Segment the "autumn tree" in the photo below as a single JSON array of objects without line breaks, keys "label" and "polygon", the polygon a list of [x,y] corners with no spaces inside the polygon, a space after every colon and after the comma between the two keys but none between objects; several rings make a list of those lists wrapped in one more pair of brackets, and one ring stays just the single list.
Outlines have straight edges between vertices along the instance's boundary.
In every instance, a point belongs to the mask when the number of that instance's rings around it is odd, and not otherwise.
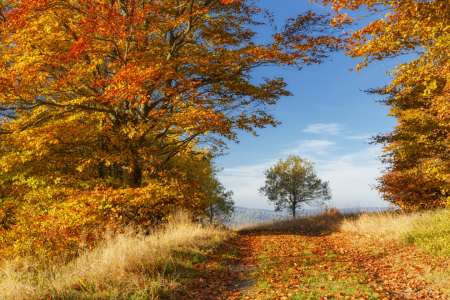
[{"label": "autumn tree", "polygon": [[395,116],[400,124],[395,127],[393,132],[375,137],[374,142],[384,144],[384,154],[381,160],[389,166],[378,179],[379,184],[377,188],[382,194],[382,198],[407,210],[439,207],[445,205],[446,191],[449,186],[445,175],[448,171],[448,167],[445,162],[446,144],[446,124],[438,122],[438,113],[431,108],[428,101],[420,101],[416,94],[410,94],[406,99],[398,97],[393,92],[384,102],[397,110]]},{"label": "autumn tree", "polygon": [[[390,115],[398,119],[398,123],[393,132],[375,137],[374,142],[385,145],[383,160],[388,167],[379,179],[378,189],[384,199],[407,210],[447,206],[449,202],[450,162],[448,158],[450,137],[449,130],[450,119],[448,111],[449,79],[449,63],[448,48],[450,28],[450,3],[446,1],[411,1],[359,0],[324,0],[323,4],[330,4],[335,11],[333,25],[337,27],[357,22],[363,18],[366,25],[357,30],[347,30],[347,37],[345,47],[349,56],[365,58],[354,68],[358,71],[374,61],[397,57],[408,54],[411,60],[397,65],[394,70],[387,71],[391,76],[391,81],[388,86],[374,89],[370,91],[388,96],[383,103],[390,107]],[[348,10],[360,11],[364,7],[368,13],[357,18],[352,18],[347,14]]]},{"label": "autumn tree", "polygon": [[[47,0],[43,1],[11,1],[3,0],[1,82],[0,109],[4,118],[1,123],[2,149],[8,149],[2,160],[2,167],[29,175],[35,172],[46,174],[41,182],[64,181],[67,176],[81,180],[119,178],[129,187],[141,187],[142,177],[150,172],[154,161],[168,160],[182,150],[197,137],[210,144],[213,151],[225,145],[223,139],[236,140],[238,130],[253,132],[257,128],[276,125],[277,121],[266,111],[282,96],[289,95],[282,78],[265,78],[261,84],[250,83],[251,71],[260,66],[289,65],[319,62],[329,42],[326,36],[313,37],[305,34],[313,26],[323,22],[323,18],[308,12],[300,22],[294,22],[273,36],[273,41],[265,44],[255,43],[256,32],[242,25],[261,25],[252,19],[261,12],[259,8],[244,1],[147,1],[143,0],[121,1],[90,0],[76,1]],[[49,167],[51,162],[51,172],[41,170]]]},{"label": "autumn tree", "polygon": [[[0,218],[4,232],[0,233],[0,244],[14,251],[35,252],[46,247],[54,253],[79,244],[81,231],[90,233],[107,225],[112,227],[130,223],[148,225],[152,219],[163,219],[176,206],[203,213],[205,208],[205,194],[200,182],[186,175],[171,162],[176,155],[192,157],[213,156],[225,147],[227,141],[237,141],[237,132],[244,131],[256,134],[257,129],[279,124],[269,112],[281,97],[290,95],[282,78],[264,78],[258,82],[252,79],[252,70],[266,66],[288,66],[300,68],[304,65],[322,62],[327,50],[334,50],[333,39],[319,31],[327,22],[326,17],[307,12],[296,19],[288,20],[285,27],[276,30],[268,42],[257,40],[258,29],[272,22],[274,17],[253,3],[240,0],[163,0],[159,1],[141,0],[0,0],[0,192],[2,199]],[[254,20],[266,15],[266,24]]]},{"label": "autumn tree", "polygon": [[327,182],[322,181],[317,175],[313,168],[313,163],[303,159],[296,155],[291,155],[284,161],[281,159],[274,165],[264,172],[266,178],[264,186],[259,189],[260,194],[267,197],[270,202],[275,202],[275,211],[281,211],[285,209],[292,214],[295,219],[296,213],[305,203],[310,206],[317,205],[323,205],[326,201],[331,199],[331,190]]},{"label": "autumn tree", "polygon": [[2,54],[0,64],[2,68],[0,98],[2,149],[7,150],[2,154],[1,167],[8,172],[22,173],[26,178],[41,173],[39,181],[47,187],[50,182],[62,184],[73,178],[76,182],[93,182],[116,186],[120,184],[134,188],[142,186],[142,177],[151,173],[155,161],[167,161],[199,136],[214,152],[225,146],[225,140],[236,140],[239,129],[254,133],[256,129],[279,124],[267,111],[282,96],[289,95],[282,78],[264,78],[261,84],[250,83],[252,69],[263,66],[298,66],[320,62],[327,48],[332,48],[332,38],[307,34],[325,23],[325,17],[307,13],[297,20],[291,20],[284,29],[273,35],[273,41],[263,44],[255,42],[256,32],[242,25],[263,25],[252,20],[262,11],[257,7],[244,1],[146,1],[142,0],[122,1],[89,0],[77,1],[13,1],[3,0],[2,5]]}]

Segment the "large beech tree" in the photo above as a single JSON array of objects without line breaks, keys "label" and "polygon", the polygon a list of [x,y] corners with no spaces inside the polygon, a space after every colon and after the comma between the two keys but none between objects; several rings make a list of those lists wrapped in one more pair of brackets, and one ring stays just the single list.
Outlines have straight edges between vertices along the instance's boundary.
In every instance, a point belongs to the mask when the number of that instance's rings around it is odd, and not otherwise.
[{"label": "large beech tree", "polygon": [[2,0],[0,100],[2,148],[1,168],[6,171],[47,173],[46,180],[63,181],[67,173],[78,180],[90,178],[96,174],[100,178],[123,174],[125,183],[131,187],[139,187],[154,160],[167,160],[181,151],[198,136],[210,144],[212,151],[224,146],[224,139],[235,140],[237,131],[242,130],[255,133],[254,129],[277,125],[277,121],[266,111],[282,96],[289,95],[282,78],[264,78],[262,83],[256,85],[250,81],[250,72],[257,67],[275,65],[291,66],[306,63],[320,62],[324,55],[324,47],[333,47],[329,37],[308,35],[316,26],[324,23],[324,17],[309,13],[288,22],[285,28],[274,34],[271,42],[263,44],[255,42],[256,32],[248,27],[262,25],[254,21],[254,17],[262,12],[259,8],[245,1],[233,0],[146,1],[142,0],[115,1],[97,0],[34,0],[14,1]]},{"label": "large beech tree", "polygon": [[[288,21],[283,28],[263,27],[273,22],[273,17],[252,2],[239,0],[0,0],[0,177],[1,187],[0,220],[5,234],[0,234],[2,245],[18,248],[29,244],[32,252],[43,246],[43,240],[53,243],[51,247],[56,253],[72,242],[76,245],[80,231],[130,222],[147,225],[153,217],[162,218],[174,207],[184,207],[199,213],[205,209],[205,197],[201,182],[190,178],[171,162],[176,155],[189,157],[188,162],[222,151],[228,140],[237,141],[237,131],[245,131],[257,134],[255,130],[279,124],[269,112],[281,97],[289,95],[282,78],[263,78],[259,82],[251,78],[252,70],[265,66],[288,66],[300,68],[305,64],[320,63],[328,51],[335,48],[334,39],[320,33],[327,20],[310,12]],[[257,40],[258,28],[276,29],[269,42]]]},{"label": "large beech tree", "polygon": [[[379,180],[378,188],[384,199],[407,210],[414,209],[438,207],[449,205],[450,162],[449,157],[450,126],[449,97],[450,59],[449,55],[450,33],[450,5],[449,1],[429,0],[326,0],[322,3],[332,5],[335,12],[333,25],[337,27],[356,22],[361,18],[370,17],[364,21],[367,25],[358,30],[347,30],[346,48],[348,56],[365,58],[356,67],[357,72],[373,61],[397,57],[407,54],[413,55],[411,60],[397,65],[394,70],[388,71],[392,79],[388,86],[369,91],[389,96],[384,103],[390,107],[390,115],[396,117],[399,123],[392,132],[375,137],[374,142],[384,144],[385,153],[382,158],[388,167]],[[355,19],[346,14],[347,10],[356,10],[366,8],[367,14]]]}]

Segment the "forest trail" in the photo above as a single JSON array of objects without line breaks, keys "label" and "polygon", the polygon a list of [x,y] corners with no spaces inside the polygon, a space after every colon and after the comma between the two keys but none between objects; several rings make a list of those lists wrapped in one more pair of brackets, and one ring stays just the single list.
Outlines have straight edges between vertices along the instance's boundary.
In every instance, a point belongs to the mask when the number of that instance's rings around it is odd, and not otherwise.
[{"label": "forest trail", "polygon": [[199,276],[195,279],[196,283],[189,287],[184,297],[195,299],[406,299],[450,299],[443,288],[449,286],[448,278],[439,278],[439,271],[448,267],[448,261],[431,257],[412,246],[406,246],[398,242],[347,232],[339,232],[314,234],[310,232],[272,231],[252,231],[242,232],[226,244],[220,252],[214,255],[204,264],[199,265]]}]

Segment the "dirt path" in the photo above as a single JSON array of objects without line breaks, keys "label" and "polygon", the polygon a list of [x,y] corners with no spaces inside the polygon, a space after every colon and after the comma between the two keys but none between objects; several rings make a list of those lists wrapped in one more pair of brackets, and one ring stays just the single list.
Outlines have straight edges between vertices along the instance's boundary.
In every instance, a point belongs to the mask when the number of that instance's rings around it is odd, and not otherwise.
[{"label": "dirt path", "polygon": [[255,282],[252,273],[256,271],[258,264],[257,258],[255,257],[254,253],[258,251],[259,245],[252,234],[247,233],[239,236],[234,242],[235,245],[229,245],[236,248],[238,254],[236,258],[228,263],[228,267],[231,273],[239,273],[238,279],[228,284],[227,289],[232,293],[230,294],[240,295],[244,293],[248,293],[252,291],[254,287]]},{"label": "dirt path", "polygon": [[431,258],[413,247],[407,247],[398,243],[381,240],[350,233],[339,233],[315,235],[307,232],[255,231],[242,233],[227,245],[227,253],[234,252],[235,256],[225,262],[221,271],[223,276],[205,274],[206,278],[221,278],[221,283],[207,290],[203,289],[192,298],[199,299],[450,299],[442,289],[450,287],[447,277],[438,282],[440,270],[445,270],[449,267],[448,263]]}]

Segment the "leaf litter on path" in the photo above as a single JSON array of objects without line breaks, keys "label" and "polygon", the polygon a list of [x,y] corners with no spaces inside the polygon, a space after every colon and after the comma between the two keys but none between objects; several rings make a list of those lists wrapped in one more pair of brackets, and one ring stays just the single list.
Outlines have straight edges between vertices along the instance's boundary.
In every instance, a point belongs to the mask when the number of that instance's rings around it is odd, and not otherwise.
[{"label": "leaf litter on path", "polygon": [[250,273],[255,270],[256,262],[253,246],[257,245],[250,235],[245,234],[243,235],[237,234],[237,236],[222,244],[221,248],[216,250],[216,254],[210,255],[208,260],[203,263],[200,263],[193,266],[196,275],[192,278],[184,283],[182,288],[174,292],[174,299],[230,299],[238,297],[244,293],[249,292],[253,287],[253,282]]},{"label": "leaf litter on path", "polygon": [[[220,254],[211,257],[209,261],[199,267],[199,277],[194,279],[192,284],[186,287],[190,299],[450,299],[448,292],[449,285],[447,281],[437,285],[430,273],[448,270],[449,265],[441,260],[432,258],[412,246],[406,246],[398,242],[384,240],[347,232],[312,234],[308,232],[268,231],[247,231],[239,234],[225,245]],[[234,256],[228,256],[233,252]]]}]

